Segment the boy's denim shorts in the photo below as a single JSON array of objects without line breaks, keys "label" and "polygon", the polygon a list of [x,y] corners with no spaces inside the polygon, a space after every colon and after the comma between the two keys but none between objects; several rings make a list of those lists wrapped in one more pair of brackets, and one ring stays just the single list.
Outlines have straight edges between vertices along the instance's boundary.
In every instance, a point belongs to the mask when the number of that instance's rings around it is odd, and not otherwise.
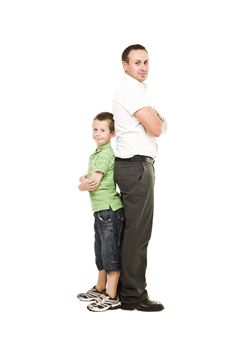
[{"label": "boy's denim shorts", "polygon": [[124,212],[123,208],[113,211],[110,207],[110,209],[99,211],[94,213],[95,221],[94,225],[95,233],[95,259],[98,270],[105,270],[106,272],[119,271],[121,266],[120,259],[121,261],[120,246],[124,224],[125,219]]}]

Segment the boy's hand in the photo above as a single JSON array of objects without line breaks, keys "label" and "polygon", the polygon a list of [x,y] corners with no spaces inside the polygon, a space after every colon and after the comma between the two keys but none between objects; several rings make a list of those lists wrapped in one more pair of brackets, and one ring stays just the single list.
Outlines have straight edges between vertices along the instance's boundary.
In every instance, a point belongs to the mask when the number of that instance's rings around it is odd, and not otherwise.
[{"label": "boy's hand", "polygon": [[80,176],[79,181],[80,183],[86,180],[87,176],[87,174]]},{"label": "boy's hand", "polygon": [[90,178],[90,179],[82,177],[82,182],[80,182],[79,186],[79,190],[84,191],[92,191],[96,189],[98,185],[96,181],[94,179]]},{"label": "boy's hand", "polygon": [[100,185],[102,177],[103,177],[103,173],[99,172],[94,172],[91,178],[87,178],[87,175],[84,175],[79,178],[80,183],[78,187],[80,191],[94,191]]}]

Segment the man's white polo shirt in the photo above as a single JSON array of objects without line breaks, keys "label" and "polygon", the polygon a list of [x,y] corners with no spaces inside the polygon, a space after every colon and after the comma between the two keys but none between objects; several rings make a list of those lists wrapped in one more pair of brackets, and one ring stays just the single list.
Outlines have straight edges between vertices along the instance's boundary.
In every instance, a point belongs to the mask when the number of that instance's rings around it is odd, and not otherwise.
[{"label": "man's white polo shirt", "polygon": [[156,139],[154,136],[150,136],[142,125],[134,115],[134,113],[144,107],[152,106],[147,90],[147,86],[145,84],[138,81],[127,74],[126,73],[119,87],[116,91],[113,98],[113,113],[115,122],[116,138],[116,143],[115,156],[122,158],[129,158],[135,155],[141,155],[155,157],[157,149]]}]

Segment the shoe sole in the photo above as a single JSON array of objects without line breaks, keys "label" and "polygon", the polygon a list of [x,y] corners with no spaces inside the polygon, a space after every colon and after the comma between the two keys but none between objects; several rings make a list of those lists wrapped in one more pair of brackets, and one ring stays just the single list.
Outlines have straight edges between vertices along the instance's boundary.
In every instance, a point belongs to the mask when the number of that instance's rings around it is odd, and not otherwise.
[{"label": "shoe sole", "polygon": [[122,305],[124,306],[121,305],[121,309],[123,310],[132,311],[136,309],[136,307],[131,305],[125,305],[127,306]]},{"label": "shoe sole", "polygon": [[142,308],[139,308],[138,306],[128,305],[125,306],[124,304],[123,307],[121,304],[121,309],[123,310],[130,311],[134,311],[134,310],[146,312],[158,312],[163,310],[164,308],[157,309],[153,310],[154,309],[149,310],[151,309],[146,309],[146,310]]},{"label": "shoe sole", "polygon": [[93,310],[88,307],[87,308],[89,311],[94,312],[100,312],[111,311],[116,310],[122,307],[120,306],[122,305],[118,305],[114,307],[110,307],[106,309],[103,309],[99,310],[101,309],[95,310]]},{"label": "shoe sole", "polygon": [[91,298],[88,299],[80,298],[77,297],[78,300],[81,301],[86,302],[90,302],[97,301],[99,297]]}]

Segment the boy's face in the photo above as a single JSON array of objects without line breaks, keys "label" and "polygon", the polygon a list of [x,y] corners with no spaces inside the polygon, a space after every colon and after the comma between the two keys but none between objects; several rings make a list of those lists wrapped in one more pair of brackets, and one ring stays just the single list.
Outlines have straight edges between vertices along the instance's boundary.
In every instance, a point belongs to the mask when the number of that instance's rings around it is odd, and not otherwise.
[{"label": "boy's face", "polygon": [[143,82],[147,78],[149,70],[149,58],[148,53],[144,50],[131,50],[128,56],[129,60],[129,62],[122,62],[124,70],[126,73],[140,82]]},{"label": "boy's face", "polygon": [[93,126],[92,124],[93,134],[93,138],[95,141],[97,145],[97,148],[109,142],[112,137],[114,136],[114,132],[111,133],[109,128],[108,121],[105,121],[93,120]]}]

